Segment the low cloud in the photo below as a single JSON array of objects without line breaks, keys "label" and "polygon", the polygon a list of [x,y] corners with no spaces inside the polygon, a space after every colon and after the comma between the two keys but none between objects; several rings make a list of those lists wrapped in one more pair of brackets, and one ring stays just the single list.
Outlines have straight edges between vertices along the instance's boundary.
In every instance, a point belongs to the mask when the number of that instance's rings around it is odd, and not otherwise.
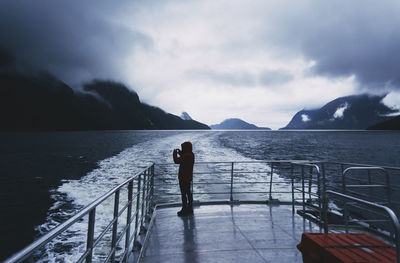
[{"label": "low cloud", "polygon": [[316,62],[312,71],[317,75],[333,78],[350,76],[354,74],[362,89],[375,91],[378,89],[383,90],[400,89],[400,62],[400,12],[400,3],[396,1],[382,1],[378,3],[372,0],[362,1],[321,1],[314,0],[300,2],[287,8],[285,12],[279,14],[282,16],[273,18],[275,26],[280,26],[278,31],[267,32],[265,36],[273,37],[275,43],[285,49],[302,53],[305,57]]},{"label": "low cloud", "polygon": [[216,123],[227,117],[238,117],[261,126],[276,128],[284,126],[299,109],[319,107],[336,98],[360,92],[389,92],[388,103],[400,106],[400,62],[400,2],[392,0],[376,1],[371,0],[335,1],[303,0],[294,2],[289,0],[275,1],[255,0],[246,5],[241,0],[203,1],[133,1],[123,0],[116,3],[109,1],[80,1],[76,0],[57,2],[50,0],[27,2],[4,0],[0,2],[0,68],[13,63],[21,67],[48,71],[70,84],[80,83],[94,78],[109,79],[123,82],[137,91],[143,101],[176,114],[187,111],[196,119],[206,123]]},{"label": "low cloud", "polygon": [[251,74],[247,72],[219,72],[211,70],[192,70],[186,73],[187,77],[209,81],[216,83],[220,83],[232,86],[238,86],[253,87],[258,85],[265,87],[281,85],[294,80],[294,76],[288,72],[283,70],[264,70],[260,73]]},{"label": "low cloud", "polygon": [[252,87],[256,85],[256,80],[254,76],[246,72],[218,72],[210,70],[192,70],[186,73],[187,77],[192,78],[208,81],[211,81],[215,83],[220,83],[229,85],[234,86],[241,86]]},{"label": "low cloud", "polygon": [[302,114],[301,117],[303,122],[307,122],[311,120],[309,116],[306,114]]},{"label": "low cloud", "polygon": [[293,80],[294,79],[293,75],[288,72],[279,70],[264,70],[260,75],[259,80],[260,84],[264,86],[267,86],[280,84],[284,84]]},{"label": "low cloud", "polygon": [[[123,77],[121,73],[125,63],[125,59],[137,46],[152,47],[152,38],[138,31],[133,30],[121,23],[115,22],[115,16],[121,13],[118,6],[104,1],[75,1],[55,2],[50,0],[30,1],[24,2],[8,0],[0,1],[0,45],[14,55],[16,66],[25,70],[44,70],[56,75],[66,81],[72,83],[77,83],[95,78],[108,78],[117,80]],[[123,1],[121,5],[127,4]]]},{"label": "low cloud", "polygon": [[349,107],[349,105],[347,102],[345,103],[339,107],[337,109],[333,115],[333,119],[339,119],[343,118],[345,110]]}]

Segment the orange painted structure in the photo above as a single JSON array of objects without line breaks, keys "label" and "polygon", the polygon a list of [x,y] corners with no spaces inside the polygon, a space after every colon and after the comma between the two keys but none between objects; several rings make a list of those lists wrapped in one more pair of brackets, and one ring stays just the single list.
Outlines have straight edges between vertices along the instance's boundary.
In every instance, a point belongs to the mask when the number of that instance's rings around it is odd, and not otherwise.
[{"label": "orange painted structure", "polygon": [[358,233],[331,233],[327,234],[319,233],[303,233],[301,243],[296,246],[302,252],[303,262],[311,263],[318,262],[325,262],[329,263],[336,262],[378,262],[382,263],[391,262],[396,262],[396,249],[390,245],[370,235]]}]

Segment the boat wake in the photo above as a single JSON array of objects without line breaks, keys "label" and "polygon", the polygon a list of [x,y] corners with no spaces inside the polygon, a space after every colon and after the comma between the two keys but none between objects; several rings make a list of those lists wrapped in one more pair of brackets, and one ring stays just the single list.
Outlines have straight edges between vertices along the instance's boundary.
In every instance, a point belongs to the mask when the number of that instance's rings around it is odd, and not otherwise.
[{"label": "boat wake", "polygon": [[[243,156],[233,149],[221,146],[218,137],[222,132],[209,132],[186,132],[160,139],[156,139],[137,144],[112,157],[103,160],[98,163],[98,168],[93,170],[79,180],[65,180],[60,187],[52,191],[51,196],[55,203],[50,209],[45,223],[37,227],[41,234],[45,233],[60,223],[71,217],[79,210],[127,179],[139,172],[152,163],[172,163],[172,150],[179,147],[182,142],[191,140],[196,157],[196,162],[244,161],[255,161]],[[76,223],[58,238],[47,245],[38,257],[38,262],[73,262],[77,260],[85,249],[87,219]],[[96,208],[96,227],[95,232],[99,231],[107,226],[113,213],[113,199]],[[95,257],[104,258],[110,248],[100,246],[99,252],[95,253]],[[179,188],[169,190],[177,193]],[[105,240],[110,237],[106,235]]]}]

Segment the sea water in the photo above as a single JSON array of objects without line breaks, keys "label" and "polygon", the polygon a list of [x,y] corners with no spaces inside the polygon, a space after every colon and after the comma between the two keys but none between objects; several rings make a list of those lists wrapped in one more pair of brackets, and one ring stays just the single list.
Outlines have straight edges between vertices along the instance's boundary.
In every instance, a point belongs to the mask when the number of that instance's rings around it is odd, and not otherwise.
[{"label": "sea water", "polygon": [[[172,163],[172,150],[185,141],[192,141],[197,162],[240,161],[298,159],[339,161],[394,166],[400,166],[400,132],[348,131],[175,131],[163,132],[123,131],[126,136],[134,136],[140,133],[140,138],[120,152],[98,161],[97,166],[73,179],[61,179],[60,183],[51,190],[52,205],[42,223],[36,226],[36,230],[42,234],[73,215],[79,210],[120,183],[138,172],[151,163]],[[57,242],[50,243],[42,257],[42,261],[56,262],[61,259],[67,262],[76,260],[82,250],[84,250],[87,222],[83,221],[76,224]],[[112,202],[100,208],[96,215],[96,227],[100,229],[105,227],[108,223],[112,214]],[[99,144],[102,140],[101,132],[95,132]],[[105,147],[99,147],[94,151],[106,151]],[[67,147],[81,147],[78,143]],[[177,188],[170,190],[178,192]],[[115,136],[121,135],[115,132]]]}]

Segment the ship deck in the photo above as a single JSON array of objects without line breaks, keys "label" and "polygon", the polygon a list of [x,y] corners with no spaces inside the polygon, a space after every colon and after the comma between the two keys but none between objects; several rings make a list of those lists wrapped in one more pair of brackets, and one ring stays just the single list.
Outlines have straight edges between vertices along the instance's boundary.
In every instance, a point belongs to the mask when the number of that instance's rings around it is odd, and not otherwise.
[{"label": "ship deck", "polygon": [[153,221],[148,233],[148,238],[142,262],[255,262],[302,262],[302,257],[296,246],[300,241],[303,232],[320,232],[320,227],[296,214],[292,214],[291,205],[274,205],[243,204],[239,205],[203,205],[194,208],[194,216],[177,217],[177,207],[161,208],[156,210]]},{"label": "ship deck", "polygon": [[[197,180],[192,187],[196,203],[194,215],[180,218],[176,214],[179,204],[168,203],[179,200],[176,178],[176,166],[172,164],[151,164],[135,175],[129,178],[26,247],[6,260],[7,263],[18,263],[27,260],[34,262],[41,261],[48,255],[42,247],[50,246],[50,253],[58,254],[60,250],[74,252],[67,255],[79,262],[103,261],[108,262],[289,262],[302,262],[302,256],[296,246],[300,241],[303,232],[322,232],[319,226],[305,218],[311,218],[323,226],[325,232],[359,231],[366,232],[388,241],[396,247],[397,262],[400,262],[400,224],[395,212],[399,212],[399,203],[393,201],[392,195],[400,186],[389,182],[399,182],[400,168],[329,162],[267,160],[252,162],[212,162],[196,163]],[[64,238],[79,223],[86,223],[86,250],[82,243],[76,244]],[[292,212],[293,206],[309,211],[304,218]],[[327,176],[334,182],[339,182],[340,187],[325,180]],[[381,206],[374,200],[379,200],[388,206]],[[366,243],[362,245],[362,251],[370,246]],[[353,246],[362,244],[357,242]]]}]

